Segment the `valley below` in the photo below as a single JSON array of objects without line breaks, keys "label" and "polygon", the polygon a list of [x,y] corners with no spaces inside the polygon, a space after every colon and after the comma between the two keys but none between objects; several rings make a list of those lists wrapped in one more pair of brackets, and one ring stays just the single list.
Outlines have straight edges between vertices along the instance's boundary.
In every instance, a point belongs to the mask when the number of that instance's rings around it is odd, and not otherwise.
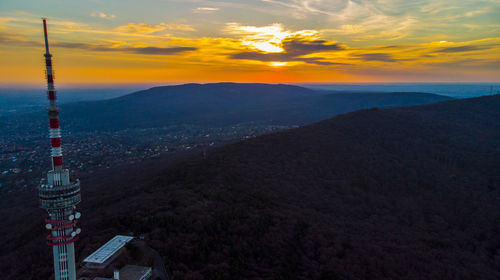
[{"label": "valley below", "polygon": [[[130,233],[146,236],[146,242],[163,257],[168,274],[177,279],[498,279],[500,275],[500,178],[497,171],[500,164],[500,99],[497,95],[477,98],[447,101],[428,105],[380,109],[367,109],[341,115],[301,127],[275,132],[200,152],[161,156],[128,166],[114,167],[79,176],[82,182],[82,236],[76,247],[79,262],[115,234]],[[1,230],[0,279],[18,279],[21,274],[27,279],[47,279],[51,273],[51,257],[43,239],[43,212],[38,207],[36,189],[20,192],[3,193],[0,199]]]}]

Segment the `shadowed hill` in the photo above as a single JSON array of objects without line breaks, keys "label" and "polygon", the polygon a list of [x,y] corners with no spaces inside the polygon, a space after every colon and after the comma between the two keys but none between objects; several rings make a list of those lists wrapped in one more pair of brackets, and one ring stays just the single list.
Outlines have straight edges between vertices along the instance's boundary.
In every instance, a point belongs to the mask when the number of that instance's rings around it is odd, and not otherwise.
[{"label": "shadowed hill", "polygon": [[[196,157],[174,164],[156,162],[129,170],[116,170],[108,175],[82,178],[83,193],[84,233],[77,246],[79,261],[114,234],[132,232],[147,234],[149,244],[161,253],[169,270],[178,279],[498,279],[500,275],[500,129],[500,95],[403,108],[364,110],[343,115],[304,127],[255,138],[210,151],[206,157]],[[14,279],[25,271],[30,271],[31,280],[50,272],[49,251],[43,244],[42,211],[31,206],[27,208],[14,207],[17,197],[4,197],[2,203],[2,229],[15,227],[16,231],[3,231],[1,263],[2,279]],[[28,261],[13,266],[13,261],[23,257]]]},{"label": "shadowed hill", "polygon": [[[381,108],[425,104],[449,100],[453,98],[427,93],[380,93],[375,92],[355,93],[346,93],[315,90],[289,85],[226,83],[217,83],[213,84],[190,84],[156,87],[116,98],[106,100],[87,102],[80,102],[62,105],[61,118],[64,124],[63,129],[71,132],[104,130],[111,131],[133,128],[145,128],[186,125],[217,127],[246,123],[253,123],[281,125],[302,125],[329,118],[335,115],[361,109],[377,107]],[[0,124],[6,128],[0,132],[0,135],[7,135],[23,130],[44,134],[46,125],[45,118],[40,118],[42,112],[22,115],[19,114],[0,118]]]},{"label": "shadowed hill", "polygon": [[188,84],[176,86],[157,87],[110,100],[70,104],[63,107],[62,116],[72,129],[115,129],[164,126],[175,124],[191,124],[215,126],[230,125],[245,122],[261,122],[298,125],[312,122],[331,117],[335,115],[364,108],[400,106],[432,103],[451,99],[447,97],[423,93],[369,93],[329,94],[325,91],[318,91],[290,85],[219,83],[215,84]]}]

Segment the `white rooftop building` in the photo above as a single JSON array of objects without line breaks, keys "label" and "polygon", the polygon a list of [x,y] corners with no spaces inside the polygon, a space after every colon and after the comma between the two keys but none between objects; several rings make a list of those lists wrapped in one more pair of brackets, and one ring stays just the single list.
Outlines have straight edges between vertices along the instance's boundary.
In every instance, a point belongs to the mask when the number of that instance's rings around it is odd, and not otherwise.
[{"label": "white rooftop building", "polygon": [[85,266],[89,268],[100,268],[98,269],[104,268],[110,264],[122,251],[121,249],[130,241],[134,238],[130,236],[117,235],[86,258],[84,260]]}]

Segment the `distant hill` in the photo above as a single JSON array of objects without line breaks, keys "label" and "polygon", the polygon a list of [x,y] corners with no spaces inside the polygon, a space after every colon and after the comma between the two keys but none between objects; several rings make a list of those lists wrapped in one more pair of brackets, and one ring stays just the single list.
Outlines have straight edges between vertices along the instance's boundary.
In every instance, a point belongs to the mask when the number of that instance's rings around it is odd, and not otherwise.
[{"label": "distant hill", "polygon": [[191,124],[215,126],[229,125],[245,122],[265,122],[270,123],[299,125],[321,120],[338,114],[365,108],[401,106],[432,103],[452,99],[448,97],[424,93],[338,93],[330,94],[326,91],[319,91],[288,85],[221,83],[214,84],[191,84],[157,87],[108,100],[91,102],[82,102],[64,106],[61,113],[67,127],[73,129],[105,129],[142,128],[162,126],[176,124]]},{"label": "distant hill", "polygon": [[[179,279],[500,279],[500,95],[402,108],[361,110],[300,128],[259,137],[213,150],[207,153],[175,164],[154,161],[129,169],[108,170],[100,174],[82,178],[83,202],[82,238],[77,244],[79,261],[114,234],[133,232],[147,235],[148,243],[163,256],[169,271]],[[46,279],[51,272],[50,253],[43,240],[42,210],[36,208],[36,194],[20,193],[1,197],[0,246],[0,279]]]},{"label": "distant hill", "polygon": [[[329,118],[335,115],[362,109],[378,107],[382,108],[426,104],[449,100],[453,98],[427,93],[392,93],[370,92],[344,93],[310,89],[291,85],[223,83],[213,84],[190,84],[156,87],[112,99],[96,101],[85,101],[61,105],[61,116],[64,131],[85,131],[106,130],[111,131],[132,128],[146,128],[176,125],[192,125],[216,127],[252,122],[257,123],[283,125],[302,125]],[[40,117],[45,113],[38,112],[27,114],[17,114],[0,118],[0,124],[7,129],[0,131],[0,135],[8,135],[18,130],[40,133],[46,128],[46,119]],[[58,94],[64,96],[64,89]]]}]

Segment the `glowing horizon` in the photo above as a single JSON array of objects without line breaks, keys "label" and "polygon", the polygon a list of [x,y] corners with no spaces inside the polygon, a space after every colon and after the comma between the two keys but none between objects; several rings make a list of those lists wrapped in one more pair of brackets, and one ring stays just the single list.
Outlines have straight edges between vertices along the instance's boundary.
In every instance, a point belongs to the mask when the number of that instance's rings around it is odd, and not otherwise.
[{"label": "glowing horizon", "polygon": [[37,7],[36,1],[6,1],[0,4],[0,54],[2,62],[0,85],[17,87],[43,85],[43,37],[40,17],[48,16],[49,38],[54,59],[57,86],[75,85],[142,84],[172,84],[192,82],[339,83],[453,82],[500,82],[500,0],[463,1],[459,2],[448,0],[433,1],[377,0],[371,1],[357,0],[292,0],[230,1],[188,0],[180,1],[148,0],[141,3],[113,0],[91,3],[68,3],[50,0],[42,7]]}]

